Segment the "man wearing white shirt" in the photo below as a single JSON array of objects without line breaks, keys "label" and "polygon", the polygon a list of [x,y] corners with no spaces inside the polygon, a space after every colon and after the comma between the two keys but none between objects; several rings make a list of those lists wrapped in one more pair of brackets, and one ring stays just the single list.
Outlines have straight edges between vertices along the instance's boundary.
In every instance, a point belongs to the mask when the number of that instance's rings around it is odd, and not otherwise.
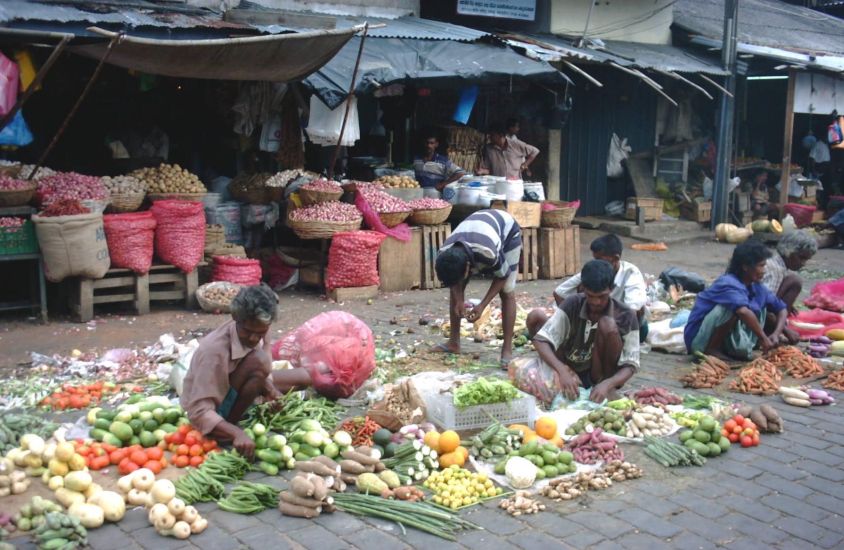
[{"label": "man wearing white shirt", "polygon": [[[608,234],[593,240],[590,246],[594,259],[604,260],[612,265],[615,275],[611,297],[624,304],[636,313],[640,327],[640,341],[644,341],[648,331],[645,316],[645,307],[647,302],[646,285],[641,271],[632,263],[621,260],[623,245],[619,237],[613,234]],[[565,281],[554,290],[554,297],[558,307],[569,296],[578,292],[581,285],[581,278],[579,272]],[[539,318],[541,311],[536,310],[530,314],[533,319],[528,318],[528,329],[536,322],[537,331],[545,322]]]}]

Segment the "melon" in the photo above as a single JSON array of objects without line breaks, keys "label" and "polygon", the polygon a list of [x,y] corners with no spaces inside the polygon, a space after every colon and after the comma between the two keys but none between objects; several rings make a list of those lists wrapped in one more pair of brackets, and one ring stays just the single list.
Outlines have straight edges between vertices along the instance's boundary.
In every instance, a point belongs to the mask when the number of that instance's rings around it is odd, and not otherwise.
[{"label": "melon", "polygon": [[771,228],[771,224],[768,220],[760,219],[761,220],[756,220],[751,223],[751,228],[754,233],[762,233],[769,232]]},{"label": "melon", "polygon": [[771,220],[770,223],[770,231],[776,234],[782,234],[783,232],[783,227],[778,220]]},{"label": "melon", "polygon": [[737,229],[736,225],[728,223],[721,223],[716,225],[715,230],[716,239],[722,242],[726,241],[726,236],[729,231]]}]

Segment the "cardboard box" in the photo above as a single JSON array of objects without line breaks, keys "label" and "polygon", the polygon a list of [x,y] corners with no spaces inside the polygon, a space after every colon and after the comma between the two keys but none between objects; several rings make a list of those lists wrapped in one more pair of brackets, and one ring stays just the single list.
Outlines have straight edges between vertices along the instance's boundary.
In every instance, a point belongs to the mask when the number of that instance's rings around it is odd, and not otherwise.
[{"label": "cardboard box", "polygon": [[541,203],[517,201],[519,202],[497,200],[492,202],[491,208],[495,209],[504,210],[511,214],[519,225],[523,228],[536,228],[540,227],[541,221]]}]

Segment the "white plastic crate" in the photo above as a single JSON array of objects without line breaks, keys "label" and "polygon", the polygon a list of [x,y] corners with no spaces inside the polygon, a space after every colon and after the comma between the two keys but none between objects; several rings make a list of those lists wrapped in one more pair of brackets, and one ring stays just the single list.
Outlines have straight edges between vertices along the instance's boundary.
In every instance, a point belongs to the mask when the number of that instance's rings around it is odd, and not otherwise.
[{"label": "white plastic crate", "polygon": [[427,419],[441,428],[460,431],[485,428],[494,420],[498,421],[505,425],[516,423],[525,423],[532,425],[536,418],[536,402],[533,396],[519,391],[519,397],[508,402],[473,406],[462,409],[458,409],[453,402],[453,395],[449,393],[428,394],[424,396],[426,407]]}]

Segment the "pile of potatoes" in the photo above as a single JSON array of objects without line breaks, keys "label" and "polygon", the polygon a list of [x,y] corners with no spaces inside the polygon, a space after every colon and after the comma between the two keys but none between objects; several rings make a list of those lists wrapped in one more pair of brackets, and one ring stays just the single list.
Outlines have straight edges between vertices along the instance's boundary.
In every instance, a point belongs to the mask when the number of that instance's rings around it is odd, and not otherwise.
[{"label": "pile of potatoes", "polygon": [[375,181],[387,188],[419,188],[419,183],[414,179],[407,176],[398,176],[395,175],[391,176],[382,176]]},{"label": "pile of potatoes", "polygon": [[205,193],[207,190],[197,176],[175,164],[162,164],[157,167],[140,169],[128,174],[146,184],[149,193]]}]

